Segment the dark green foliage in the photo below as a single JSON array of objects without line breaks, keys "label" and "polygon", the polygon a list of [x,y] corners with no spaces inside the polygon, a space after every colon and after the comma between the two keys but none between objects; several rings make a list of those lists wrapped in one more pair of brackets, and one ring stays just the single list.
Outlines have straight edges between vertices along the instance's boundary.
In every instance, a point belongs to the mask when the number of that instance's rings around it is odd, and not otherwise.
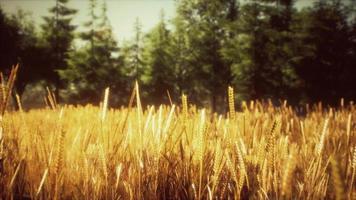
[{"label": "dark green foliage", "polygon": [[69,67],[66,69],[59,71],[60,77],[68,83],[67,94],[67,101],[74,103],[98,103],[101,99],[102,93],[106,87],[111,87],[111,101],[113,105],[118,105],[118,103],[122,103],[122,98],[119,97],[123,95],[122,85],[124,87],[121,74],[122,60],[118,53],[117,43],[114,38],[111,26],[107,16],[107,10],[106,3],[103,2],[100,16],[96,16],[96,10],[97,5],[95,0],[90,0],[90,14],[91,20],[84,25],[90,30],[81,34],[81,38],[85,44],[76,51],[72,53],[70,58]]},{"label": "dark green foliage", "polygon": [[164,15],[162,12],[160,22],[147,36],[145,59],[146,66],[145,75],[149,78],[146,80],[146,84],[148,83],[149,87],[147,87],[151,96],[151,102],[159,104],[164,103],[168,103],[167,92],[168,91],[174,96],[179,96],[174,87],[175,83],[174,59],[171,47],[172,37],[170,32],[167,28],[164,19]]},{"label": "dark green foliage", "polygon": [[234,37],[227,44],[224,49],[224,54],[225,58],[232,61],[232,68],[239,99],[271,98],[276,100],[280,98],[288,98],[298,84],[298,79],[295,75],[292,64],[294,48],[293,33],[291,30],[292,16],[294,12],[292,2],[288,1],[278,4],[267,3],[262,1],[254,1],[242,5],[240,12],[240,16],[238,20],[231,25],[235,31]]},{"label": "dark green foliage", "polygon": [[171,53],[174,60],[172,65],[174,73],[174,77],[173,79],[175,82],[174,86],[176,95],[175,98],[176,99],[182,95],[183,93],[187,94],[191,98],[197,98],[193,88],[194,80],[194,72],[193,74],[194,69],[191,65],[192,55],[192,50],[190,47],[188,35],[185,30],[185,25],[183,20],[178,15],[173,21],[174,29],[171,33]]},{"label": "dark green foliage", "polygon": [[305,52],[301,54],[301,59],[296,68],[297,72],[304,84],[304,91],[311,101],[327,101],[334,104],[342,97],[349,99],[355,98],[355,82],[356,78],[355,63],[355,34],[352,25],[353,22],[348,22],[347,7],[338,1],[319,1],[314,4],[314,8],[305,13],[308,20],[300,21],[303,23],[302,30],[303,36],[301,37],[302,43]]},{"label": "dark green foliage", "polygon": [[127,76],[128,80],[126,81],[130,82],[126,85],[130,90],[130,88],[136,80],[137,80],[139,84],[146,82],[147,77],[146,79],[144,72],[144,67],[143,69],[144,64],[143,55],[143,37],[142,32],[141,30],[142,26],[138,18],[136,18],[133,30],[134,30],[134,34],[135,36],[133,41],[126,42],[123,46],[121,50],[121,54],[123,55],[124,61],[124,69],[123,73]]},{"label": "dark green foliage", "polygon": [[180,1],[177,8],[178,14],[183,21],[187,32],[187,38],[189,45],[191,56],[189,59],[190,67],[192,67],[191,73],[194,74],[194,81],[190,87],[194,89],[195,96],[192,98],[202,102],[208,98],[198,99],[198,96],[210,96],[212,109],[216,110],[218,104],[224,101],[226,95],[225,90],[232,80],[230,63],[223,59],[221,52],[225,44],[230,37],[225,25],[228,25],[229,23],[237,18],[237,3],[231,0],[215,1],[200,0],[198,1]]},{"label": "dark green foliage", "polygon": [[46,21],[42,26],[43,35],[41,36],[44,38],[46,47],[46,58],[48,59],[47,66],[48,69],[44,75],[49,82],[53,83],[58,98],[59,96],[59,89],[64,88],[63,83],[60,78],[57,71],[65,69],[68,67],[68,61],[70,52],[73,50],[72,45],[74,38],[74,31],[77,27],[72,24],[72,17],[76,14],[77,10],[66,7],[69,0],[56,0],[56,5],[49,10],[50,15],[42,18]]},{"label": "dark green foliage", "polygon": [[20,68],[17,77],[15,88],[17,94],[21,96],[24,91],[27,84],[37,81],[43,78],[45,76],[42,76],[47,69],[46,66],[46,61],[44,57],[46,50],[41,41],[37,36],[33,23],[29,18],[29,14],[20,9],[15,15],[9,16],[5,15],[0,7],[0,56],[0,70],[7,75],[13,65],[20,64]]}]

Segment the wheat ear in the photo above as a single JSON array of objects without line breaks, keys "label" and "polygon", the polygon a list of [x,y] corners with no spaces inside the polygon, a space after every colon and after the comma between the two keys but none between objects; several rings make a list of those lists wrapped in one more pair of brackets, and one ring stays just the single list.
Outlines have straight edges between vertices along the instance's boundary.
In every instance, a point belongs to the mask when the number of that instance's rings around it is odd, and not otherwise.
[{"label": "wheat ear", "polygon": [[320,156],[322,153],[322,151],[324,147],[324,142],[326,137],[328,124],[329,120],[330,119],[326,119],[324,123],[323,129],[322,131],[318,145],[316,147],[316,152],[317,156]]},{"label": "wheat ear", "polygon": [[346,200],[345,192],[344,187],[345,189],[344,184],[343,179],[342,179],[340,170],[338,161],[334,158],[336,157],[331,157],[330,161],[331,165],[331,177],[335,194],[336,200]]},{"label": "wheat ear", "polygon": [[187,97],[184,93],[182,96],[182,103],[183,115],[183,119],[185,125],[188,118],[188,108]]},{"label": "wheat ear", "polygon": [[229,114],[231,119],[235,119],[235,107],[234,96],[234,92],[233,88],[229,86],[228,89],[228,96],[229,110]]},{"label": "wheat ear", "polygon": [[107,112],[108,105],[108,101],[110,88],[109,87],[105,89],[104,99],[102,109],[101,119],[103,123],[104,119],[105,120]]}]

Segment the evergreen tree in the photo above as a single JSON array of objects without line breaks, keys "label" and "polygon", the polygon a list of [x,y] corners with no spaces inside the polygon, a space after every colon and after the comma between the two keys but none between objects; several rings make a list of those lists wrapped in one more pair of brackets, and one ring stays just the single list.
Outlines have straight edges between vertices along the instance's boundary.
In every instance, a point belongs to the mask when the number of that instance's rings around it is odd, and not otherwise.
[{"label": "evergreen tree", "polygon": [[43,37],[45,38],[48,51],[46,55],[49,61],[48,67],[52,70],[48,70],[48,74],[46,74],[46,77],[49,82],[53,83],[56,89],[56,94],[59,99],[59,91],[63,86],[57,71],[65,69],[68,67],[68,63],[69,55],[72,49],[72,43],[74,39],[74,31],[76,27],[72,23],[72,19],[77,10],[69,8],[67,6],[69,0],[56,0],[56,5],[49,9],[51,16],[44,17],[45,22],[42,26]]},{"label": "evergreen tree", "polygon": [[262,17],[262,7],[256,0],[242,5],[240,11],[239,20],[232,25],[235,32],[234,37],[228,41],[223,50],[225,59],[231,60],[233,66],[234,82],[236,85],[238,91],[238,97],[243,99],[250,98],[257,98],[258,95],[261,95],[262,86],[266,85],[262,76],[263,72],[263,65],[265,58],[263,54],[264,44],[266,44],[264,32],[266,29],[267,20],[265,16]]},{"label": "evergreen tree", "polygon": [[118,49],[116,40],[114,38],[111,25],[107,17],[107,8],[105,0],[103,4],[100,17],[96,13],[97,4],[96,0],[90,0],[90,13],[91,21],[85,24],[89,31],[81,34],[81,39],[86,43],[79,50],[72,54],[69,68],[60,72],[62,78],[71,84],[68,86],[69,98],[73,99],[80,103],[87,103],[89,102],[96,103],[100,101],[102,92],[106,87],[110,87],[113,94],[111,102],[116,105],[121,102],[118,96],[122,93],[122,89],[119,87],[123,82],[121,74],[122,59],[118,54],[119,49]]},{"label": "evergreen tree", "polygon": [[355,46],[352,46],[354,42],[352,38],[353,37],[352,30],[348,21],[347,9],[341,1],[328,1],[319,1],[315,3],[313,7],[309,12],[307,19],[301,23],[305,23],[304,28],[301,32],[303,33],[303,48],[307,50],[299,56],[302,56],[296,70],[304,83],[304,89],[310,101],[325,101],[329,100],[329,103],[337,103],[341,97],[345,97],[350,98],[354,97],[355,88],[352,86],[356,76],[354,64],[353,64],[355,53]]},{"label": "evergreen tree", "polygon": [[174,86],[175,82],[174,77],[173,58],[171,52],[171,36],[169,31],[164,20],[164,16],[162,12],[160,21],[156,27],[148,34],[148,40],[145,46],[147,53],[145,54],[147,57],[146,64],[146,68],[145,75],[149,78],[148,83],[151,97],[152,102],[156,104],[166,103],[168,102],[167,95],[167,89],[171,94],[173,96],[177,96]]},{"label": "evergreen tree", "polygon": [[295,61],[298,57],[297,55],[295,30],[293,30],[293,25],[295,18],[294,0],[274,0],[264,5],[269,7],[267,15],[269,16],[268,29],[267,34],[269,39],[266,50],[267,54],[267,58],[265,64],[270,67],[269,73],[266,77],[269,81],[270,89],[266,91],[267,96],[276,100],[279,99],[288,99],[289,102],[294,104],[299,101],[295,99],[301,99],[302,97],[300,90],[300,82],[295,70]]},{"label": "evergreen tree", "polygon": [[342,92],[345,94],[345,98],[350,99],[356,99],[356,87],[354,83],[356,79],[356,68],[354,64],[355,62],[356,64],[356,1],[352,1],[349,6],[350,10],[348,11],[348,15],[350,20],[349,25],[349,39],[348,37],[350,52],[349,50],[348,57],[349,61],[347,67],[344,71],[345,76],[343,80],[344,80],[343,85],[346,91],[347,92]]},{"label": "evergreen tree", "polygon": [[27,85],[45,78],[45,74],[50,70],[47,66],[47,61],[44,56],[46,52],[46,50],[36,32],[34,24],[30,16],[30,14],[20,9],[15,14],[8,16],[3,13],[0,7],[0,50],[1,54],[0,63],[0,69],[2,73],[8,74],[12,66],[18,64],[20,65],[15,86],[16,93],[21,97]]},{"label": "evergreen tree", "polygon": [[295,95],[295,91],[298,87],[298,78],[295,73],[293,64],[295,48],[293,39],[294,35],[291,29],[294,11],[293,6],[293,1],[287,0],[282,1],[264,0],[254,0],[242,5],[240,12],[239,18],[232,26],[235,33],[230,41],[228,41],[223,50],[224,56],[227,60],[231,60],[233,67],[234,81],[238,91],[238,98],[243,99],[270,98],[278,99],[279,98],[286,98]]},{"label": "evergreen tree", "polygon": [[142,83],[143,73],[143,66],[144,64],[142,56],[143,54],[143,47],[142,26],[139,20],[139,18],[136,18],[134,25],[134,39],[131,41],[127,41],[124,45],[121,52],[123,56],[125,59],[125,74],[130,78],[128,87],[130,88],[132,85],[136,80],[140,83]]},{"label": "evergreen tree", "polygon": [[192,87],[195,91],[196,96],[191,97],[196,100],[198,96],[205,96],[207,95],[211,97],[211,105],[213,110],[217,111],[217,105],[225,99],[225,92],[227,87],[231,82],[232,78],[231,73],[230,63],[226,62],[221,55],[222,48],[228,38],[226,29],[224,25],[227,21],[233,19],[230,15],[235,13],[231,10],[236,10],[236,5],[235,0],[209,1],[203,0],[191,1],[185,0],[179,1],[177,10],[178,16],[184,20],[185,28],[189,36],[187,36],[191,51],[190,66],[193,70],[195,81]]},{"label": "evergreen tree", "polygon": [[177,91],[177,96],[179,96],[183,93],[188,94],[191,98],[194,94],[190,87],[193,85],[194,76],[192,72],[192,68],[190,65],[189,60],[191,60],[191,55],[188,41],[187,37],[188,35],[185,30],[185,25],[183,20],[179,16],[174,18],[173,23],[174,29],[171,33],[171,53],[174,58],[174,64],[173,62],[174,70],[174,75],[175,91]]},{"label": "evergreen tree", "polygon": [[138,82],[142,69],[141,69],[143,62],[142,64],[141,53],[141,37],[142,33],[141,30],[142,26],[138,18],[136,18],[135,25],[134,24],[135,39],[133,47],[132,67],[133,66],[135,70],[135,78]]}]

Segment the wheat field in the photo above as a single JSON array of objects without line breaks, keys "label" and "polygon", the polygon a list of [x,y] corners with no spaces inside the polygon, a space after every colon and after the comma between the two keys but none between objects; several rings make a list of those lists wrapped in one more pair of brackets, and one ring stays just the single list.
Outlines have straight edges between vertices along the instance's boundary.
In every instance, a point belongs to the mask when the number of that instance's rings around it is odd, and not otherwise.
[{"label": "wheat field", "polygon": [[128,107],[119,109],[112,109],[108,107],[109,88],[105,92],[105,97],[100,107],[88,105],[84,106],[57,105],[50,91],[47,99],[48,108],[35,110],[4,112],[1,119],[0,174],[0,199],[356,199],[355,184],[356,157],[355,120],[356,110],[354,104],[341,102],[339,109],[330,108],[326,109],[321,104],[313,106],[305,106],[306,114],[301,115],[285,102],[279,107],[257,101],[243,102],[241,110],[235,111],[234,88],[228,87],[229,112],[224,115],[219,115],[207,109],[199,109],[189,103],[189,97],[182,95],[182,101],[170,106],[164,105],[142,107],[137,83]]}]

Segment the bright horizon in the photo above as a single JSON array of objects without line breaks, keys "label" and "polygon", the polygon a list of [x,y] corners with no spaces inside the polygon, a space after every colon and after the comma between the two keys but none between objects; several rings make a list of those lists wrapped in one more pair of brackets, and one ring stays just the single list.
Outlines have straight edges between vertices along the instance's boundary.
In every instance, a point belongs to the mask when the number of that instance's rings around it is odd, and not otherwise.
[{"label": "bright horizon", "polygon": [[[147,32],[157,24],[162,10],[164,11],[166,19],[168,20],[174,17],[176,13],[175,8],[175,0],[106,0],[108,10],[107,14],[113,29],[115,38],[120,42],[132,39],[134,35],[134,24],[137,18],[138,18],[142,26],[142,32]],[[4,11],[9,14],[16,13],[17,9],[22,9],[31,13],[32,18],[36,24],[37,29],[43,22],[42,16],[49,16],[48,9],[55,5],[55,0],[0,0],[0,4]],[[67,6],[79,10],[73,19],[73,24],[78,25],[78,31],[82,30],[83,24],[85,22],[89,19],[88,13],[89,3],[87,0],[70,0]],[[298,8],[310,5],[312,4],[314,0],[298,0],[296,6]],[[103,0],[98,0],[98,8],[100,10]]]},{"label": "bright horizon", "polygon": [[[134,34],[134,24],[137,18],[138,18],[142,26],[142,31],[146,32],[155,26],[159,19],[161,10],[163,10],[167,19],[172,18],[175,14],[175,4],[174,0],[106,0],[108,9],[107,14],[114,32],[115,38],[119,41],[130,40]],[[5,12],[11,14],[16,13],[17,10],[21,8],[25,11],[31,12],[32,17],[37,27],[45,21],[41,18],[44,16],[49,16],[49,11],[47,10],[55,5],[55,0],[0,0],[1,6]],[[82,29],[83,23],[89,20],[89,1],[83,0],[69,0],[68,7],[79,10],[73,19],[73,24],[78,25],[80,30]],[[99,15],[103,0],[98,0],[98,5]]]}]

